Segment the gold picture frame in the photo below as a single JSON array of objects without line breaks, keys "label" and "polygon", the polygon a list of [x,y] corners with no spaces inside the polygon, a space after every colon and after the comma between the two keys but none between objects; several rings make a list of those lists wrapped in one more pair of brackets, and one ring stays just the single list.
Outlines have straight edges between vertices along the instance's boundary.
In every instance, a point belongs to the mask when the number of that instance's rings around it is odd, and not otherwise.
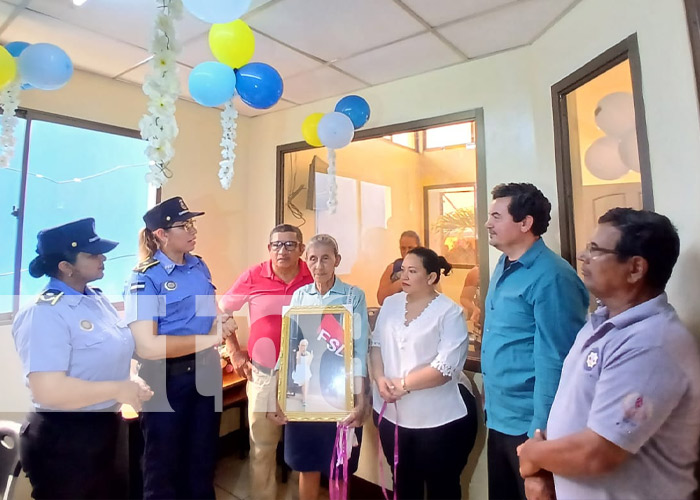
[{"label": "gold picture frame", "polygon": [[278,388],[278,399],[280,407],[290,421],[335,422],[342,420],[354,409],[353,337],[352,309],[348,305],[333,305],[329,306],[292,306],[283,310]]}]

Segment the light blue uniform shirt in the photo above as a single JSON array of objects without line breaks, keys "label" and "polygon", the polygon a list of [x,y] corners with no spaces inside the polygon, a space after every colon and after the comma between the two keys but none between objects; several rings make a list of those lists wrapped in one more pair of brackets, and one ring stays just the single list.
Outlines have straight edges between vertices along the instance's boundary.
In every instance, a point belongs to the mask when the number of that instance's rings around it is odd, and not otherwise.
[{"label": "light blue uniform shirt", "polygon": [[342,305],[351,305],[353,312],[353,342],[354,376],[367,376],[367,357],[369,337],[369,326],[365,294],[362,290],[356,287],[346,284],[336,277],[335,282],[329,291],[321,296],[314,283],[308,284],[296,290],[292,297],[290,306],[319,306]]},{"label": "light blue uniform shirt", "polygon": [[538,239],[523,256],[505,269],[505,254],[500,257],[492,276],[485,304],[485,320],[481,356],[488,428],[513,436],[526,434],[533,436],[535,429],[544,429],[559,382],[562,364],[586,318],[590,295],[570,264],[546,247],[542,239]]},{"label": "light blue uniform shirt", "polygon": [[608,473],[598,476],[577,478],[554,476],[557,497],[561,499],[690,499],[697,485],[694,473],[700,435],[700,358],[696,341],[681,322],[665,293],[610,318],[606,307],[599,308],[580,332],[564,364],[560,383],[547,425],[547,438],[553,440],[589,429],[632,454],[620,466]]},{"label": "light blue uniform shirt", "polygon": [[[108,300],[99,290],[87,287],[83,295],[61,281],[52,278],[36,302],[25,306],[17,314],[12,330],[16,348],[21,359],[25,379],[31,372],[65,372],[67,376],[88,381],[121,381],[130,379],[130,363],[134,350],[134,341],[129,329],[122,326],[117,312]],[[117,403],[113,399],[83,408],[80,410],[95,410],[109,408]],[[35,403],[36,408],[50,409],[39,405]]]},{"label": "light blue uniform shirt", "polygon": [[158,325],[158,335],[188,335],[209,333],[216,315],[215,287],[211,280],[211,274],[205,263],[200,258],[185,253],[185,264],[177,265],[159,250],[155,254],[153,258],[159,262],[141,272],[134,271],[126,287],[124,296],[125,302],[125,316],[127,324],[140,320],[155,321]]}]

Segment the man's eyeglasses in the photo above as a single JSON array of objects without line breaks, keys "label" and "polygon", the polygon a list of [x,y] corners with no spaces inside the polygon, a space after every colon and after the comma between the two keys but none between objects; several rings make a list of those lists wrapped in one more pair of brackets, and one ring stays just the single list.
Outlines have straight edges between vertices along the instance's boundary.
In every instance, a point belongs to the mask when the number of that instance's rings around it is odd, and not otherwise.
[{"label": "man's eyeglasses", "polygon": [[583,252],[582,253],[583,255],[588,257],[593,258],[608,254],[619,254],[618,250],[599,247],[593,243],[587,243]]},{"label": "man's eyeglasses", "polygon": [[291,241],[278,241],[270,242],[269,245],[270,250],[278,252],[284,247],[288,251],[293,251],[299,246],[299,242],[289,240]]},{"label": "man's eyeglasses", "polygon": [[196,229],[196,224],[194,219],[190,219],[180,224],[173,225],[168,229],[179,228],[183,229],[186,231],[190,232]]}]

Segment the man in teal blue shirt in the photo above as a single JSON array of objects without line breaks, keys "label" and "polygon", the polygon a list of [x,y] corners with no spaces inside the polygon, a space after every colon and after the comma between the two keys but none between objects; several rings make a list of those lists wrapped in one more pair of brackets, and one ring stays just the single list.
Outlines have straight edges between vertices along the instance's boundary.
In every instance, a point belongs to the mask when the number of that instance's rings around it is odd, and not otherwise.
[{"label": "man in teal blue shirt", "polygon": [[551,205],[541,191],[531,184],[500,184],[492,190],[493,200],[486,225],[491,245],[503,252],[492,275],[485,306],[485,321],[481,356],[485,398],[486,423],[489,430],[488,447],[489,498],[493,500],[525,498],[523,480],[520,476],[516,448],[538,429],[544,429],[558,385],[563,362],[585,320],[589,301],[588,292],[572,266],[548,248],[540,237],[549,226]]}]

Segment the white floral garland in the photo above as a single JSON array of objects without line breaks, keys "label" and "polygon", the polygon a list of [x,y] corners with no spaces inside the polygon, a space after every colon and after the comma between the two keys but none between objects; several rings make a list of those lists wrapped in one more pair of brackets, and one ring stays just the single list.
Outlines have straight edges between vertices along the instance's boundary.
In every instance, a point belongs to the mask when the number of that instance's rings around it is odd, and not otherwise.
[{"label": "white floral garland", "polygon": [[15,150],[15,137],[14,133],[18,120],[15,113],[19,105],[19,96],[21,83],[19,78],[16,79],[4,87],[0,92],[0,108],[2,108],[3,113],[0,119],[0,168],[5,168],[9,167]]},{"label": "white floral garland", "polygon": [[235,152],[237,132],[237,123],[238,113],[233,103],[232,99],[225,104],[225,108],[221,114],[221,123],[223,131],[222,139],[220,145],[222,148],[221,152],[223,160],[219,162],[220,167],[219,176],[221,186],[226,190],[229,190],[234,173]]},{"label": "white floral garland", "polygon": [[147,114],[142,117],[139,123],[142,138],[149,142],[145,152],[150,161],[150,171],[146,176],[146,181],[158,188],[173,175],[167,166],[175,154],[173,143],[179,132],[175,117],[175,104],[180,92],[180,87],[177,72],[176,56],[181,50],[176,40],[174,22],[182,17],[183,9],[182,0],[156,0],[159,11],[156,17],[151,48],[153,57],[150,63],[151,70],[144,81],[143,91],[149,97]]},{"label": "white floral garland", "polygon": [[328,148],[328,162],[329,188],[329,196],[327,204],[331,214],[335,214],[338,203],[337,198],[336,162],[336,149]]}]

